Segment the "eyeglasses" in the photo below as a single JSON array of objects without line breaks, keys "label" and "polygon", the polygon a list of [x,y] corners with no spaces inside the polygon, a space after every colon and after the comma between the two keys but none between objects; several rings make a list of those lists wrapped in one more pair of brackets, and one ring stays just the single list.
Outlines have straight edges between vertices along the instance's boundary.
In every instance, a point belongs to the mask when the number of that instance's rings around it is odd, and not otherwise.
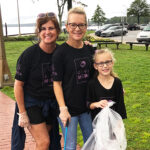
[{"label": "eyeglasses", "polygon": [[112,60],[110,60],[103,62],[95,63],[98,67],[102,67],[106,64],[108,66],[112,64]]},{"label": "eyeglasses", "polygon": [[50,17],[56,17],[55,13],[51,12],[47,12],[49,13],[42,13],[38,14],[37,18]]},{"label": "eyeglasses", "polygon": [[75,28],[80,27],[78,28],[82,30],[85,29],[87,25],[82,23],[80,24],[72,23],[68,23],[67,26],[68,24],[71,29],[77,29]]}]

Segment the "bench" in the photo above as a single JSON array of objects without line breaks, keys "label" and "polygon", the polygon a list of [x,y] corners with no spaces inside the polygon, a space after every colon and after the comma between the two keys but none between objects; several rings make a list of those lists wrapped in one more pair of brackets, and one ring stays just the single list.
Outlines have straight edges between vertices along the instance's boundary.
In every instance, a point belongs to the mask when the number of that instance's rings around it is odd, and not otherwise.
[{"label": "bench", "polygon": [[119,48],[119,44],[122,44],[122,42],[112,42],[106,41],[108,42],[99,42],[97,43],[100,49],[101,49],[101,45],[104,45],[105,44],[106,48],[108,44],[115,44],[118,50]]},{"label": "bench", "polygon": [[133,48],[133,44],[136,44],[145,45],[146,49],[146,51],[147,51],[150,44],[149,42],[142,43],[140,42],[127,42],[125,43],[130,45],[130,50],[134,49]]}]

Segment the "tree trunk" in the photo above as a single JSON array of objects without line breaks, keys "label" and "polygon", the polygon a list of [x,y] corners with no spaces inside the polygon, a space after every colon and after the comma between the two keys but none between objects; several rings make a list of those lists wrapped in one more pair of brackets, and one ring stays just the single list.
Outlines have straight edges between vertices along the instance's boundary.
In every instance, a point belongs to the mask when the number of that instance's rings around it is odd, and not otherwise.
[{"label": "tree trunk", "polygon": [[0,10],[0,88],[3,88],[5,86],[13,86],[14,82],[13,81],[9,67],[7,61],[6,57],[5,48],[3,34],[2,18],[1,15],[1,7]]},{"label": "tree trunk", "polygon": [[67,0],[68,6],[68,12],[69,10],[70,9],[72,8],[72,0]]},{"label": "tree trunk", "polygon": [[140,22],[140,16],[138,14],[137,19],[139,25]]}]

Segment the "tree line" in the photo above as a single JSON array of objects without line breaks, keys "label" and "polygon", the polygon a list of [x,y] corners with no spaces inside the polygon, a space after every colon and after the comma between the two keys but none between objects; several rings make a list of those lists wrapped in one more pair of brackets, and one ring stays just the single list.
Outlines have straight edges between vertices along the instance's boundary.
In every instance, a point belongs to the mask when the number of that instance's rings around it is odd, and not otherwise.
[{"label": "tree line", "polygon": [[[122,16],[124,21],[124,22],[133,23],[139,23],[137,24],[144,23],[149,23],[150,21],[149,16],[150,18],[150,4],[148,4],[146,0],[134,0],[131,4],[129,8],[127,10],[127,14],[126,16]],[[101,5],[97,5],[97,7],[91,19],[90,19],[91,21],[100,25],[104,23],[112,23],[121,22],[121,17],[119,17],[117,16],[110,19],[109,19],[105,17],[105,13],[100,6]],[[80,2],[83,0],[57,0],[58,15],[60,26],[62,26],[62,18],[64,11],[64,6],[67,5],[67,6],[68,11],[71,7],[72,9],[72,3],[76,3],[82,5],[83,7],[87,7],[88,5],[84,3]]]},{"label": "tree line", "polygon": [[[114,17],[110,19],[107,19],[105,16],[105,14],[102,9],[98,4],[97,7],[91,20],[99,25],[101,22],[101,24],[104,23],[111,23],[122,22],[122,21],[130,23],[139,23],[137,24],[144,23],[149,23],[150,21],[150,5],[145,1],[147,0],[136,0],[132,2],[130,6],[127,10],[127,15],[125,16],[118,17]],[[122,19],[123,17],[123,21]]]}]

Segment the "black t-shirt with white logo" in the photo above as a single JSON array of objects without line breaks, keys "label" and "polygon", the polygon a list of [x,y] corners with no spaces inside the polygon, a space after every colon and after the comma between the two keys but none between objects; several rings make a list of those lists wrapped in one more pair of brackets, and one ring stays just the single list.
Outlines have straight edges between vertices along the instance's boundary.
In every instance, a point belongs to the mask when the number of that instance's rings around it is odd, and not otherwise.
[{"label": "black t-shirt with white logo", "polygon": [[93,68],[92,56],[94,51],[92,47],[90,46],[84,45],[83,48],[77,49],[70,46],[66,43],[64,43],[56,50],[53,56],[53,63],[54,67],[53,78],[54,81],[62,81],[63,92],[66,105],[68,106],[69,111],[72,116],[75,116],[87,111],[86,104],[86,89],[87,83],[92,74],[94,69]]},{"label": "black t-shirt with white logo", "polygon": [[26,49],[21,55],[18,60],[17,65],[15,79],[19,80],[24,82],[24,91],[26,92],[33,97],[37,98],[38,99],[43,100],[51,98],[55,98],[53,90],[52,77],[52,53],[50,54],[44,52],[39,46],[39,44],[36,44]]}]

